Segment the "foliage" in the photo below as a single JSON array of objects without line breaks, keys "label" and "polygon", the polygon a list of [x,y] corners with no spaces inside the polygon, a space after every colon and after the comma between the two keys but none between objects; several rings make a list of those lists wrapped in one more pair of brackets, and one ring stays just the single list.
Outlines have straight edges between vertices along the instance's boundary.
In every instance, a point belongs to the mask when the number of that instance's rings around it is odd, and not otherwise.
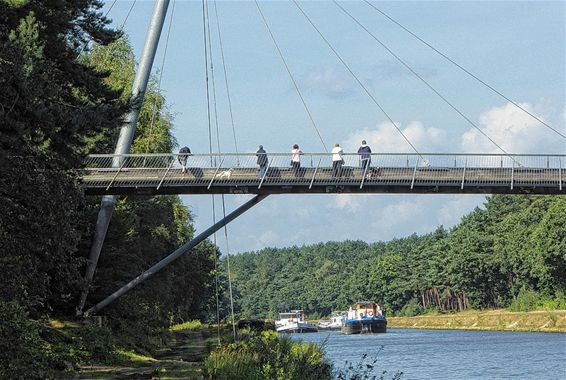
[{"label": "foliage", "polygon": [[[73,315],[78,296],[84,285],[82,280],[100,198],[85,199],[76,171],[87,153],[108,153],[113,150],[123,116],[131,107],[129,97],[135,62],[129,43],[117,32],[107,28],[108,22],[100,11],[103,4],[100,0],[0,1],[0,158],[0,301],[17,300],[35,320],[48,313],[68,317]],[[110,362],[116,360],[114,336],[130,336],[119,343],[151,349],[167,338],[163,327],[179,321],[205,317],[211,301],[213,267],[219,251],[207,241],[153,278],[150,285],[139,287],[107,310],[111,329],[91,327],[81,328],[73,340],[57,329],[42,330],[36,352],[29,346],[29,357],[37,356],[37,365],[62,369],[90,361]],[[178,197],[166,196],[161,198],[138,197],[120,199],[108,235],[89,302],[96,301],[110,293],[191,238],[194,234],[191,215]],[[152,78],[142,108],[132,152],[171,152],[177,143],[172,135],[172,118],[163,95]],[[7,335],[26,336],[13,325],[0,320],[0,326]],[[31,333],[24,341],[33,341],[37,337]]]},{"label": "foliage", "polygon": [[0,265],[2,272],[0,279],[0,300],[18,300],[36,318],[42,311],[57,310],[69,312],[79,289],[80,276],[78,271],[84,261],[77,251],[84,224],[84,199],[77,177],[71,169],[79,167],[85,139],[116,127],[120,116],[126,109],[126,104],[118,100],[118,94],[103,83],[103,76],[77,61],[78,50],[89,39],[105,44],[117,37],[117,33],[105,27],[106,21],[98,11],[102,5],[96,0],[55,1],[47,2],[35,1],[0,1],[0,131]]},{"label": "foliage", "polygon": [[45,347],[46,343],[40,336],[39,324],[28,319],[28,315],[24,308],[15,302],[6,302],[0,301],[0,378],[6,379],[17,378],[27,378],[32,379],[45,377],[47,373],[49,363],[45,354]]},{"label": "foliage", "polygon": [[278,317],[276,313],[294,308],[301,308],[311,315],[328,315],[333,310],[345,310],[358,300],[372,300],[381,304],[388,313],[395,315],[415,315],[434,310],[442,312],[463,310],[471,308],[518,307],[526,302],[527,294],[519,294],[523,288],[532,290],[538,295],[528,308],[552,307],[564,304],[559,300],[566,290],[566,197],[560,196],[489,196],[483,208],[478,208],[462,218],[461,222],[449,231],[441,227],[432,233],[370,244],[358,241],[330,242],[307,246],[276,249],[268,248],[231,257],[231,266],[236,310],[240,318]]},{"label": "foliage", "polygon": [[[384,380],[387,373],[387,371],[383,371],[380,375],[375,375],[376,366],[378,359],[378,355],[382,348],[381,347],[375,357],[370,359],[367,354],[363,354],[360,360],[356,363],[346,360],[343,368],[336,369],[333,374],[335,379],[340,380]],[[402,376],[402,372],[398,372],[391,377],[392,380],[399,380]]]},{"label": "foliage", "polygon": [[240,340],[236,343],[217,348],[205,361],[205,373],[208,378],[221,379],[331,379],[331,365],[325,360],[323,348],[313,344],[295,342],[287,336],[277,336],[276,332],[265,331],[258,334],[252,333],[246,336],[240,336]]},{"label": "foliage", "polygon": [[177,324],[171,327],[170,328],[171,331],[175,331],[190,330],[188,331],[202,329],[203,325],[200,320],[191,320],[193,321],[188,321],[183,323]]},{"label": "foliage", "polygon": [[415,299],[411,299],[408,303],[404,305],[399,314],[401,316],[411,317],[414,316],[419,315],[424,313],[425,311],[424,307]]},{"label": "foliage", "polygon": [[[134,196],[120,198],[117,203],[100,258],[96,275],[90,291],[90,299],[94,302],[111,293],[192,238],[194,231],[191,225],[192,217],[187,207],[182,204],[178,196],[166,196],[150,197]],[[216,247],[208,242],[204,242],[153,277],[150,281],[136,288],[103,311],[109,318],[110,323],[117,331],[128,331],[130,338],[126,345],[148,351],[164,340],[163,328],[179,322],[197,318],[206,319],[212,300],[212,279],[215,261],[218,254]],[[135,153],[153,152],[158,153],[170,152],[177,143],[172,135],[172,118],[167,109],[166,101],[153,78],[146,92],[131,151]],[[105,82],[127,99],[130,95],[135,63],[130,44],[124,37],[106,46],[95,45],[91,53],[80,58],[90,67],[107,74]],[[108,152],[115,145],[116,133],[98,134],[88,142],[92,152]],[[94,226],[101,199],[92,198],[88,204],[89,225]],[[88,231],[83,237],[82,255],[87,256],[92,232]]]},{"label": "foliage", "polygon": [[511,303],[509,306],[510,311],[522,312],[535,310],[539,306],[541,299],[540,295],[535,291],[531,289],[526,288],[522,288],[517,296]]}]

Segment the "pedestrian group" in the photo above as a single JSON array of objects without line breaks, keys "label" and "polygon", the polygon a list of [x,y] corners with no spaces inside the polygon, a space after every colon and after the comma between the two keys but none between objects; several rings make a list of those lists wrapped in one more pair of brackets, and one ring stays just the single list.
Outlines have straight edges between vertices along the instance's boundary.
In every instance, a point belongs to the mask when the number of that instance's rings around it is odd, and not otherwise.
[{"label": "pedestrian group", "polygon": [[[332,149],[332,173],[333,177],[341,177],[343,172],[344,159],[343,157],[344,151],[337,142]],[[362,140],[361,145],[357,152],[360,159],[360,165],[364,176],[368,176],[370,170],[372,150],[367,144],[366,140]],[[291,158],[290,162],[291,170],[295,177],[301,177],[301,156],[303,153],[297,144],[293,144],[291,152]],[[259,145],[256,155],[257,159],[256,162],[259,168],[259,177],[262,178],[267,174],[269,163],[268,157],[263,145]],[[187,160],[192,151],[186,146],[180,149],[178,156],[178,160],[181,166],[181,173],[188,173]]]}]

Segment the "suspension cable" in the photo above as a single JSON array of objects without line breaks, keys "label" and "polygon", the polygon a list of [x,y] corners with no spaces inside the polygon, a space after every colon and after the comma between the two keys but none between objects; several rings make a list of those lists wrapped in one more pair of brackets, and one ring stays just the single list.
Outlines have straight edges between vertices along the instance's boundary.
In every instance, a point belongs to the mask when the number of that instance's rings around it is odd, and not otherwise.
[{"label": "suspension cable", "polygon": [[[232,325],[233,331],[234,341],[236,341],[237,334],[236,333],[236,328],[234,316],[234,310],[233,295],[231,275],[230,264],[230,252],[229,241],[228,236],[227,227],[225,224],[224,228],[224,232],[226,243],[226,256],[227,270],[229,290],[230,305],[232,321]],[[224,217],[226,217],[225,200],[224,194],[222,194],[222,209]]]},{"label": "suspension cable", "polygon": [[[220,136],[218,122],[217,99],[216,94],[213,59],[213,54],[211,42],[210,25],[210,20],[208,10],[208,0],[205,0],[206,4],[205,11],[206,11],[208,46],[208,50],[210,61],[210,75],[212,83],[212,90],[213,108],[216,131],[217,151],[220,155],[221,152],[220,143]],[[231,311],[231,318],[233,335],[234,343],[237,339],[236,328],[235,322],[233,302],[233,297],[229,259],[230,252],[229,251],[229,244],[227,226],[224,226],[224,232],[227,249],[227,269],[229,292]],[[225,199],[223,194],[222,197],[222,209],[224,218],[226,217],[225,204]],[[215,243],[216,246],[216,235],[214,235]]]},{"label": "suspension cable", "polygon": [[149,150],[150,139],[153,133],[153,129],[156,116],[158,109],[158,102],[161,91],[161,86],[164,69],[165,65],[169,42],[173,21],[174,14],[175,10],[176,0],[173,0],[169,23],[167,32],[166,37],[164,50],[161,64],[161,68],[159,74],[157,88],[157,92],[153,103],[152,112],[148,134],[147,138],[148,137],[146,145],[146,155]]},{"label": "suspension cable", "polygon": [[134,0],[132,4],[129,9],[127,14],[123,21],[119,30],[121,31],[123,30],[128,19],[133,9],[137,2],[137,0]]},{"label": "suspension cable", "polygon": [[[210,161],[211,165],[213,165],[212,148],[212,132],[211,119],[209,85],[208,66],[208,62],[207,21],[207,17],[205,0],[202,0],[202,13],[203,27],[204,49],[205,82],[206,90],[207,110],[208,130]],[[219,302],[218,279],[218,257],[215,253],[215,290],[216,306],[217,328],[217,337],[218,345],[220,345],[220,325]],[[215,198],[213,194],[211,195],[212,203],[212,212],[213,224],[216,223]],[[217,247],[216,242],[216,235],[214,232],[213,237],[213,242],[215,247]]]},{"label": "suspension cable", "polygon": [[217,152],[219,155],[221,151],[220,146],[220,137],[218,120],[217,101],[216,93],[215,80],[213,58],[213,53],[212,49],[210,27],[209,9],[209,4],[208,0],[205,0],[206,6],[205,10],[206,14],[207,26],[208,52],[209,56],[209,66],[212,89],[212,93],[213,111],[215,127],[216,134]]},{"label": "suspension cable", "polygon": [[357,19],[349,12],[339,4],[336,0],[332,0],[335,5],[339,8],[386,50],[391,55],[406,68],[417,78],[429,88],[448,105],[484,136],[501,151],[505,154],[509,156],[509,153],[498,144],[480,128],[468,117],[462,112],[420,75],[393,51],[369,30]]},{"label": "suspension cable", "polygon": [[328,40],[308,16],[297,2],[296,0],[293,0],[293,2],[300,12],[306,19],[336,56],[349,72],[355,80],[373,102],[381,111],[386,117],[389,121],[397,130],[419,157],[426,161],[421,154],[393,120],[367,88],[340,55]]},{"label": "suspension cable", "polygon": [[[221,33],[220,25],[217,7],[217,1],[214,1],[214,6],[219,43],[220,50],[221,54],[223,71],[226,91],[229,109],[231,123],[236,154],[239,154],[236,134],[232,106],[230,92],[228,82],[227,72],[222,40]],[[239,163],[239,156],[237,156],[238,165]]]},{"label": "suspension cable", "polygon": [[112,10],[114,6],[117,2],[117,0],[114,0],[110,6],[109,8],[104,15],[105,19],[109,14],[111,10]]},{"label": "suspension cable", "polygon": [[300,99],[313,126],[326,152],[328,153],[328,150],[319,131],[311,113],[302,94],[294,77],[290,70],[290,69],[278,44],[272,31],[261,9],[257,0],[254,0],[255,3],[263,21],[269,33],[278,53],[289,76]]},{"label": "suspension cable", "polygon": [[458,68],[493,92],[509,102],[560,136],[566,139],[566,135],[557,130],[523,107],[519,104],[508,97],[483,80],[436,48],[431,44],[420,37],[404,26],[380,9],[378,8],[367,0],[363,0],[372,8],[378,12],[411,35]]},{"label": "suspension cable", "polygon": [[[77,58],[79,58],[88,45],[89,43],[88,39],[81,44],[81,45],[79,50],[77,54]],[[114,0],[111,4],[108,10],[106,12],[105,11],[104,18],[107,18],[110,12],[113,8],[117,2],[117,0]]]}]

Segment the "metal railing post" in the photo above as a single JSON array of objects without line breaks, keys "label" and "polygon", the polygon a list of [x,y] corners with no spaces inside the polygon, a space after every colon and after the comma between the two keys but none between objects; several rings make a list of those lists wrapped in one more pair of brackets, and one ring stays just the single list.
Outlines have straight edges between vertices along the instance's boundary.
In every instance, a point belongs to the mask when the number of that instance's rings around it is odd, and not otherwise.
[{"label": "metal railing post", "polygon": [[510,189],[513,190],[514,182],[514,173],[515,165],[515,161],[516,160],[512,159],[512,165],[511,180]]},{"label": "metal railing post", "polygon": [[410,189],[412,190],[414,187],[415,180],[417,168],[420,160],[420,157],[418,157],[414,168],[412,180]]},{"label": "metal railing post", "polygon": [[165,173],[161,179],[156,189],[157,191],[160,188],[165,178],[175,162],[175,156],[173,156],[170,164]]},{"label": "metal railing post", "polygon": [[[362,178],[359,189],[362,189],[366,178],[367,172],[369,168],[369,159],[365,158],[367,159],[361,159],[362,165],[364,168],[362,172]],[[363,161],[364,163],[364,160],[368,163],[364,166]]]},{"label": "metal railing post", "polygon": [[120,173],[127,160],[127,157],[124,155],[116,155],[122,157],[121,164],[118,170],[106,188],[106,191],[108,191],[114,182],[117,177]]},{"label": "metal railing post", "polygon": [[269,170],[274,159],[274,157],[272,157],[270,161],[269,161],[265,171],[260,181],[260,183],[258,187],[258,189],[260,189]]},{"label": "metal railing post", "polygon": [[562,158],[559,158],[559,190],[562,191]]},{"label": "metal railing post", "polygon": [[309,191],[312,188],[314,181],[315,178],[321,162],[322,158],[321,156],[317,165],[317,166],[314,171],[309,187]]},{"label": "metal railing post", "polygon": [[466,174],[468,158],[466,158],[464,168],[463,167],[463,172],[461,184],[461,190],[463,190],[465,181],[465,174]]},{"label": "metal railing post", "polygon": [[209,190],[212,185],[217,174],[224,161],[225,157],[222,157],[222,159],[220,163],[216,169],[207,188]]}]

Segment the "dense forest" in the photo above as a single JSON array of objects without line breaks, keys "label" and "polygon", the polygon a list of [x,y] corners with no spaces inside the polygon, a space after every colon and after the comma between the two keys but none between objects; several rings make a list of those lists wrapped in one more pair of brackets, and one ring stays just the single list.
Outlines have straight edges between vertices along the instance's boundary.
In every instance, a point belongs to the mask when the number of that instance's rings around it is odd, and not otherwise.
[{"label": "dense forest", "polygon": [[[129,99],[135,68],[135,59],[127,39],[119,32],[108,28],[109,21],[101,14],[102,2],[95,0],[52,1],[0,0],[0,172],[0,377],[45,377],[47,368],[67,367],[69,361],[86,360],[76,352],[87,353],[86,344],[97,344],[104,331],[98,331],[85,341],[61,345],[52,339],[52,331],[35,322],[47,318],[74,319],[80,293],[86,287],[83,278],[100,201],[98,197],[85,197],[80,185],[78,170],[86,153],[113,153],[123,116],[137,99]],[[121,197],[118,201],[87,302],[87,307],[109,294],[192,237],[192,216],[177,196],[156,197]],[[214,270],[218,249],[206,241],[151,280],[150,284],[137,288],[105,310],[109,328],[127,334],[132,344],[141,344],[164,327],[176,322],[206,318],[213,302]],[[177,147],[172,134],[172,119],[165,101],[154,78],[146,93],[131,152],[171,152]]]},{"label": "dense forest", "polygon": [[[215,269],[220,252],[212,243],[205,241],[175,263],[104,310],[106,326],[79,326],[77,335],[70,337],[51,327],[52,318],[74,319],[80,294],[89,285],[88,308],[193,237],[192,215],[177,196],[143,197],[119,197],[92,285],[84,283],[83,277],[101,198],[83,196],[78,170],[86,154],[112,152],[125,114],[137,99],[129,99],[136,62],[127,38],[119,32],[108,28],[109,21],[103,16],[101,0],[0,0],[0,378],[50,378],[52,369],[66,371],[75,364],[108,359],[117,337],[127,336],[129,345],[141,347],[171,324],[195,319],[216,320]],[[416,314],[430,309],[451,310],[508,306],[526,295],[538,302],[564,306],[566,286],[566,197],[495,196],[488,198],[484,208],[475,210],[450,231],[440,228],[431,234],[371,244],[355,241],[323,243],[312,246],[262,250],[231,257],[236,310],[240,317],[274,317],[276,312],[300,306],[310,313],[329,314],[332,310],[345,309],[355,300],[368,299],[382,303],[390,313]],[[146,93],[131,152],[173,152],[177,144],[172,134],[173,118],[154,78]],[[228,300],[225,294],[220,302],[221,316],[227,318]],[[222,293],[227,274],[220,273],[218,283]]]},{"label": "dense forest", "polygon": [[530,307],[544,305],[551,308],[566,307],[566,196],[492,196],[487,198],[483,208],[478,208],[463,218],[460,223],[448,231],[442,227],[429,234],[370,244],[360,241],[330,242],[307,246],[278,249],[269,248],[232,257],[230,262],[235,294],[235,306],[240,317],[276,317],[277,313],[292,308],[302,308],[314,316],[327,315],[334,310],[344,310],[358,300],[371,300],[383,304],[389,314],[414,315],[430,310],[459,311],[471,308],[485,308],[508,307],[519,301],[530,302]]}]

